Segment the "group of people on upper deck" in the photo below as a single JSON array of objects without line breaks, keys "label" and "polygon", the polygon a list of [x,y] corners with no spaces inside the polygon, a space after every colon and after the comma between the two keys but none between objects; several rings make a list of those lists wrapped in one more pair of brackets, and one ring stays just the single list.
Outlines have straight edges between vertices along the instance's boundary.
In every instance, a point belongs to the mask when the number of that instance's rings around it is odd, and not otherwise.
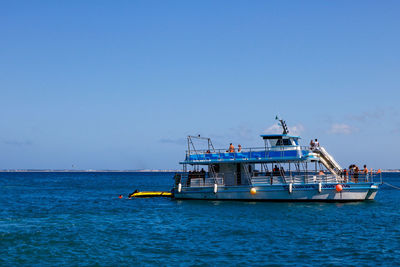
[{"label": "group of people on upper deck", "polygon": [[[231,142],[229,148],[226,152],[233,153],[235,152],[235,148]],[[242,148],[240,144],[238,144],[238,148],[237,151],[239,154],[242,150]]]}]

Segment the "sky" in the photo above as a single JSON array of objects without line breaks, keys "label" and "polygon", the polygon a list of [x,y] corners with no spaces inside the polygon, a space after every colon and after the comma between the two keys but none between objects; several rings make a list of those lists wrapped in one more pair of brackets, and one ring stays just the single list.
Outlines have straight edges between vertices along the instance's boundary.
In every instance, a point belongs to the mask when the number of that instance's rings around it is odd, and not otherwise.
[{"label": "sky", "polygon": [[227,148],[230,142],[246,147],[263,145],[259,134],[276,131],[276,114],[287,121],[290,133],[301,135],[303,145],[309,144],[311,138],[317,138],[342,166],[367,164],[371,168],[400,168],[398,153],[400,149],[400,33],[400,1],[155,1],[2,1],[0,11],[0,169],[176,169],[185,156],[186,136],[199,134],[212,138],[216,147]]}]

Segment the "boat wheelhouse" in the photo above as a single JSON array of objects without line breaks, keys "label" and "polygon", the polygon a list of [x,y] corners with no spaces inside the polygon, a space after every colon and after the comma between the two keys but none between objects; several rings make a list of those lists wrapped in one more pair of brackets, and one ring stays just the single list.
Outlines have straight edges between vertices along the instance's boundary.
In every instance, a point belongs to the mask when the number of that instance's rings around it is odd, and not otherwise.
[{"label": "boat wheelhouse", "polygon": [[[206,138],[198,136],[188,136],[188,147],[184,161],[180,162],[183,166],[183,173],[176,174],[173,191],[175,199],[243,200],[252,201],[358,201],[374,199],[380,183],[375,182],[377,174],[371,171],[367,173],[356,173],[352,174],[343,170],[330,154],[322,147],[305,147],[300,145],[300,136],[290,135],[285,121],[279,120],[283,130],[283,134],[260,135],[264,142],[262,147],[241,148],[235,150],[215,149],[210,138]],[[193,139],[207,141],[207,148],[199,150],[194,145]]]}]

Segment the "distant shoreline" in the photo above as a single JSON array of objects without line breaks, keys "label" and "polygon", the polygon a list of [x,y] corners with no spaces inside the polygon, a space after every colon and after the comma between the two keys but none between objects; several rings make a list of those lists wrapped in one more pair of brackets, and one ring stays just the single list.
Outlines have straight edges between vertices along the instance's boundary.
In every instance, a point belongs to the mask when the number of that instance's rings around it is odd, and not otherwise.
[{"label": "distant shoreline", "polygon": [[50,169],[46,170],[38,169],[12,169],[8,170],[0,170],[0,173],[11,172],[36,172],[40,173],[45,172],[61,172],[82,173],[87,173],[108,172],[119,172],[123,173],[130,172],[136,172],[140,173],[141,172],[156,172],[167,173],[182,172],[182,170],[70,170],[66,169],[62,170],[54,170]]},{"label": "distant shoreline", "polygon": [[[85,170],[71,170],[65,169],[61,170],[55,169],[57,170],[49,169],[12,169],[6,170],[8,169],[2,169],[4,170],[0,170],[0,173],[26,172],[49,173],[54,173],[52,172],[59,173],[63,172],[74,173],[94,173],[109,172],[130,173],[169,173],[182,172],[182,170],[153,170],[149,169],[135,170],[91,170],[93,169]],[[400,169],[388,169],[384,170],[380,170],[383,172],[388,173],[400,173]]]}]

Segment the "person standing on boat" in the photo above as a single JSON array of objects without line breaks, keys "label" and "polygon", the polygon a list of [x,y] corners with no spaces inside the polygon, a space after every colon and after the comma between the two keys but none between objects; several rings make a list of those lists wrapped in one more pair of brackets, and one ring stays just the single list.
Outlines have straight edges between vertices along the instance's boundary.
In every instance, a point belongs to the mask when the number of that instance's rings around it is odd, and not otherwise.
[{"label": "person standing on boat", "polygon": [[358,166],[355,166],[354,171],[354,179],[355,183],[358,183],[359,171],[359,170]]},{"label": "person standing on boat", "polygon": [[200,172],[201,179],[202,177],[203,179],[203,184],[205,184],[205,179],[206,173],[204,169],[202,168]]},{"label": "person standing on boat", "polygon": [[231,153],[235,152],[235,149],[232,143],[230,143],[229,150],[230,154]]},{"label": "person standing on boat", "polygon": [[369,172],[367,168],[367,165],[364,165],[363,173],[365,176],[365,181],[368,181],[368,172]]},{"label": "person standing on boat", "polygon": [[352,163],[349,167],[349,171],[348,169],[349,175],[349,181],[354,182],[353,176],[354,174],[354,166]]},{"label": "person standing on boat", "polygon": [[279,176],[280,172],[280,170],[276,164],[275,167],[273,169],[273,176]]},{"label": "person standing on boat", "polygon": [[311,138],[310,145],[310,149],[313,150],[314,150],[315,146],[315,144],[313,140]]},{"label": "person standing on boat", "polygon": [[242,150],[242,148],[240,144],[238,144],[238,152],[239,154]]},{"label": "person standing on boat", "polygon": [[319,149],[320,147],[320,145],[317,139],[316,138],[314,143],[315,149]]}]

